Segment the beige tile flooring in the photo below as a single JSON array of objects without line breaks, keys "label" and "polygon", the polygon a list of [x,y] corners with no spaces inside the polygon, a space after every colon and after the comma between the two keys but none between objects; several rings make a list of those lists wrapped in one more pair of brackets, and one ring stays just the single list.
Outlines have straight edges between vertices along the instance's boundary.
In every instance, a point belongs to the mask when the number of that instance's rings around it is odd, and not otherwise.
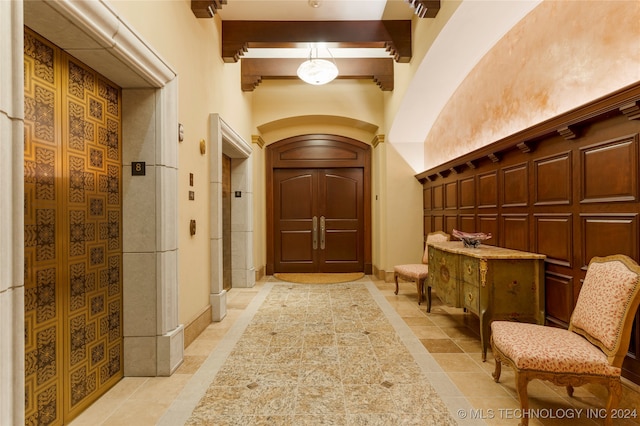
[{"label": "beige tile flooring", "polygon": [[[374,285],[446,374],[448,379],[466,399],[465,404],[460,401],[461,413],[448,402],[453,417],[462,424],[467,423],[470,417],[482,417],[485,423],[491,425],[518,425],[518,406],[512,372],[507,368],[503,368],[500,384],[496,384],[490,376],[495,364],[489,353],[486,362],[482,362],[477,319],[461,310],[443,306],[434,294],[432,313],[426,314],[424,304],[418,307],[414,283],[401,283],[399,295],[393,295],[394,284],[374,280]],[[199,368],[219,358],[218,363],[222,362],[231,348],[224,348],[246,319],[243,313],[260,292],[266,281],[260,281],[252,289],[233,289],[228,293],[227,316],[222,322],[211,324],[185,351],[185,363],[170,377],[144,378],[126,377],[72,422],[71,426],[96,425],[155,425],[162,419],[162,424],[173,426],[169,413],[180,409],[181,400],[190,389],[205,388],[212,380]],[[540,418],[531,419],[530,425],[591,425],[602,424],[602,420],[591,418],[603,404],[606,391],[596,386],[576,388],[573,399],[567,396],[564,389],[545,382],[535,381],[529,385],[530,405],[532,409],[540,409]],[[640,409],[640,394],[636,387],[624,386],[620,409]],[[614,425],[640,425],[638,418],[617,420]],[[202,393],[190,397],[198,400]]]}]

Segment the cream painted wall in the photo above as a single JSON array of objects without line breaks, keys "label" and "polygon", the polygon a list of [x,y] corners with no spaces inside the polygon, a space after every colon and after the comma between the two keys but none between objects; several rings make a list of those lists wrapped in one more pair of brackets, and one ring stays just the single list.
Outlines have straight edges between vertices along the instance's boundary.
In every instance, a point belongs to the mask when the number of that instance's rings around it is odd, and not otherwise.
[{"label": "cream painted wall", "polygon": [[382,229],[387,237],[381,249],[380,269],[385,270],[388,274],[393,272],[393,266],[398,264],[415,263],[421,263],[423,251],[423,245],[422,186],[414,176],[413,169],[406,163],[393,144],[386,144],[386,154],[385,158],[386,168],[385,179],[382,183],[384,190],[384,198],[382,202],[386,215]]},{"label": "cream painted wall", "polygon": [[[241,92],[241,65],[240,61],[236,63],[225,63],[222,69],[223,72],[221,77],[210,76],[209,78],[220,78],[221,94],[214,95],[216,102],[220,102],[219,111],[211,111],[214,112],[219,112],[222,119],[249,144],[251,144],[251,136],[255,133],[253,123],[251,111],[253,102],[253,92]],[[220,45],[217,41],[215,46]]]},{"label": "cream painted wall", "polygon": [[[377,175],[382,176],[376,189],[378,200],[373,203],[374,213],[373,258],[374,266],[386,273],[388,280],[395,264],[420,262],[423,248],[422,188],[414,176],[415,172],[399,153],[398,148],[403,148],[407,151],[413,150],[416,156],[423,156],[423,148],[420,144],[406,147],[405,141],[390,139],[390,130],[411,81],[431,45],[461,2],[444,0],[435,19],[421,19],[414,17],[412,23],[413,52],[411,63],[394,63],[394,91],[384,93],[384,104],[385,128],[380,132],[386,136],[386,141],[376,151]],[[428,93],[423,100],[428,103]]]},{"label": "cream painted wall", "polygon": [[[254,90],[253,105],[253,122],[257,129],[268,124],[285,118],[323,115],[345,117],[372,124],[376,131],[365,130],[362,142],[369,143],[378,130],[384,128],[384,102],[383,93],[373,80],[336,80],[324,86],[314,86],[295,80],[265,80]],[[343,135],[345,131],[356,132],[363,130],[358,128],[342,129],[334,124],[320,119],[311,122],[297,124],[295,129],[280,128],[261,134],[267,144],[291,136],[307,133],[318,133],[321,126],[324,132],[330,132],[331,128]]]},{"label": "cream painted wall", "polygon": [[429,169],[459,156],[610,93],[640,80],[640,1],[594,1],[590,2],[558,1],[544,1],[506,34],[480,61],[449,100],[425,140],[425,169]]},{"label": "cream painted wall", "polygon": [[[188,323],[208,305],[210,289],[209,204],[209,150],[202,156],[199,150],[199,140],[204,139],[209,147],[209,114],[216,112],[237,132],[250,143],[251,137],[251,96],[240,91],[239,64],[224,64],[220,52],[220,19],[196,19],[191,10],[189,0],[149,2],[145,1],[112,0],[112,6],[171,66],[178,73],[178,121],[184,125],[185,139],[179,146],[178,206],[179,240],[179,322]],[[189,233],[189,222],[192,218],[197,221],[197,233],[192,238]],[[188,190],[195,190],[195,201],[188,201]],[[194,188],[189,188],[189,173],[194,173]],[[153,8],[153,19],[148,15],[151,4]]]}]

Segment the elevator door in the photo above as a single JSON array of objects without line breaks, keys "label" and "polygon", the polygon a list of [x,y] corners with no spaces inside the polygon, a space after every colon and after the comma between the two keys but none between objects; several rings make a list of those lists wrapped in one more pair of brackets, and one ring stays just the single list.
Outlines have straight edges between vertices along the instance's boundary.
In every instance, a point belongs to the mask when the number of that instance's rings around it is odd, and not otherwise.
[{"label": "elevator door", "polygon": [[25,225],[25,424],[66,424],[118,381],[123,376],[122,359],[122,220],[121,89],[30,30],[25,29],[24,51],[25,83],[24,217]]},{"label": "elevator door", "polygon": [[364,270],[364,213],[363,168],[335,168],[333,169],[274,169],[274,202],[275,268],[276,272],[358,272]]}]

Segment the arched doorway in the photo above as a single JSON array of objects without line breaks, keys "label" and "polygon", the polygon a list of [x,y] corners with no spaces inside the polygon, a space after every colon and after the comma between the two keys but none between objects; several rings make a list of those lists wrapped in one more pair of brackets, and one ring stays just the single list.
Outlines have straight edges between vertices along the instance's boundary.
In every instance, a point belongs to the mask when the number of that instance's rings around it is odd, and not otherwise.
[{"label": "arched doorway", "polygon": [[278,272],[360,272],[371,273],[371,207],[370,146],[357,140],[335,135],[314,134],[292,137],[269,145],[266,152],[267,218],[267,274]]}]

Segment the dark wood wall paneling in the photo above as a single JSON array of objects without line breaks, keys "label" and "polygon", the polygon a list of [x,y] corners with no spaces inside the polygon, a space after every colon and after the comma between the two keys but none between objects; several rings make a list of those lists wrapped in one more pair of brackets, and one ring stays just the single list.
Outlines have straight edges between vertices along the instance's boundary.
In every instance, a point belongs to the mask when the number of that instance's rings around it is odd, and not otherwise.
[{"label": "dark wood wall paneling", "polygon": [[[455,228],[463,231],[492,233],[493,237],[486,244],[545,254],[546,319],[549,325],[567,327],[591,257],[624,253],[640,263],[640,196],[639,192],[640,140],[640,82],[590,104],[549,120],[416,176],[423,184],[424,234],[440,230],[450,233]],[[629,354],[625,361],[623,375],[640,384],[640,313],[637,313]]]}]

